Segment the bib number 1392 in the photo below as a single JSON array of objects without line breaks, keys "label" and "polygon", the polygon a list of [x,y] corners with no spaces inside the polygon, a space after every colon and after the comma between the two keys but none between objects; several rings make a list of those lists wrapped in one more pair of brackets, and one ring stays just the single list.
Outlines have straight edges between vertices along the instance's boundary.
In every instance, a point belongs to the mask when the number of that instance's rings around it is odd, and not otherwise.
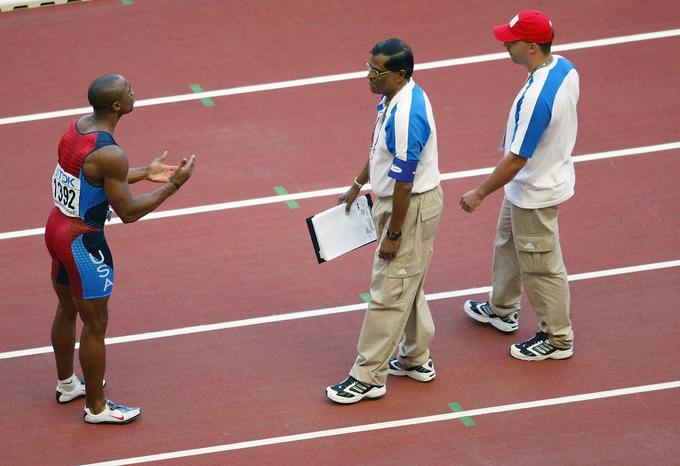
[{"label": "bib number 1392", "polygon": [[78,215],[78,206],[80,187],[80,180],[66,172],[58,165],[57,166],[52,178],[52,191],[54,204],[66,215],[74,217]]}]

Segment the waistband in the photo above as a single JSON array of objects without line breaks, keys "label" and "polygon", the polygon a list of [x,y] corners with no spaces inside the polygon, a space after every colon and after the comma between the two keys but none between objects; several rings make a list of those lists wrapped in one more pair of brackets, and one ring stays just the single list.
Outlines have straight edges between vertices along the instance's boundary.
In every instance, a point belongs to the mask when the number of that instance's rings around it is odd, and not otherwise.
[{"label": "waistband", "polygon": [[[438,185],[433,188],[429,190],[423,192],[417,193],[411,193],[411,198],[418,197],[426,194],[431,193],[439,189],[440,189],[441,185]],[[381,200],[387,200],[392,198],[394,196],[379,196],[378,199]]]}]

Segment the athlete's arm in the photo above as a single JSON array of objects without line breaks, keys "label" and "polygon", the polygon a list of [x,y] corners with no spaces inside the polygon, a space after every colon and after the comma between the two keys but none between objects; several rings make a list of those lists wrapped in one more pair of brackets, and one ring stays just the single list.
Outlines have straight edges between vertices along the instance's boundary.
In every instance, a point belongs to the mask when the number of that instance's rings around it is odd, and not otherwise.
[{"label": "athlete's arm", "polygon": [[526,165],[528,158],[509,152],[501,160],[497,165],[492,173],[475,189],[467,192],[461,197],[460,204],[463,210],[472,213],[481,204],[484,198],[506,184],[515,177],[520,170]]},{"label": "athlete's arm", "polygon": [[[155,209],[164,201],[179,189],[172,183],[167,183],[148,194],[133,196],[129,189],[128,180],[129,167],[127,158],[120,147],[111,145],[97,151],[96,159],[102,178],[103,185],[109,202],[116,213],[124,223],[134,222]],[[193,154],[189,160],[183,159],[172,175],[172,179],[180,185],[184,184],[190,178],[194,164],[195,158]]]},{"label": "athlete's arm", "polygon": [[128,173],[128,182],[130,185],[139,181],[146,180],[155,182],[164,183],[169,180],[177,166],[166,165],[164,162],[167,155],[167,151],[163,151],[165,152],[159,157],[153,160],[147,167],[133,168],[129,168]]}]

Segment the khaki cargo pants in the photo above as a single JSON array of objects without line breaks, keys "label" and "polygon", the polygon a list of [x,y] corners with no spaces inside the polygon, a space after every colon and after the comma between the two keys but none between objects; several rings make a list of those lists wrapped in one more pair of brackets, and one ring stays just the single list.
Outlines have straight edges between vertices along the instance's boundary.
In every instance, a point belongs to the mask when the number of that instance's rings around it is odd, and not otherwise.
[{"label": "khaki cargo pants", "polygon": [[574,336],[569,316],[570,306],[570,297],[566,271],[559,241],[558,220],[558,206],[535,209],[524,209],[516,206],[504,199],[500,212],[494,248],[492,279],[491,306],[495,314],[502,316],[509,315],[519,309],[523,288],[526,290],[529,301],[540,320],[539,329],[548,334],[552,345],[562,348],[572,347]]},{"label": "khaki cargo pants", "polygon": [[[443,207],[443,199],[441,186],[424,193],[412,195],[408,211],[402,229],[401,245],[395,258],[389,261],[378,258],[379,242],[374,256],[371,285],[371,295],[357,347],[358,355],[350,375],[362,382],[380,386],[385,385],[388,373],[388,361],[399,345],[399,357],[402,363],[409,367],[424,364],[430,358],[429,347],[434,335],[434,323],[422,289],[433,252],[433,244]],[[385,197],[377,200],[372,213],[380,242],[384,236],[391,217],[392,197]],[[405,340],[399,344],[403,334]]]}]

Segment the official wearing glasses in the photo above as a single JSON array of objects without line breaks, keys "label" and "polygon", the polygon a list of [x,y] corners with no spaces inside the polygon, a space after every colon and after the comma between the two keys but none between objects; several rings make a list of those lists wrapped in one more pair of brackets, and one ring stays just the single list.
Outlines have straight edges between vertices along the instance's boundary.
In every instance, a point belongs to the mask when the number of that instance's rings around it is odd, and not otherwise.
[{"label": "official wearing glasses", "polygon": [[[326,388],[326,394],[332,401],[344,404],[355,403],[365,398],[378,398],[385,394],[388,374],[408,377],[421,382],[429,382],[436,376],[429,349],[434,333],[434,324],[422,289],[433,252],[433,242],[443,207],[435,124],[432,109],[427,95],[411,78],[414,63],[411,49],[399,39],[389,39],[375,45],[371,51],[367,77],[372,92],[382,95],[374,128],[369,158],[349,189],[338,200],[349,207],[359,194],[362,186],[370,180],[372,189],[377,199],[373,208],[373,218],[380,241],[374,256],[371,285],[371,297],[357,347],[358,355],[347,379],[338,384]],[[397,357],[392,356],[398,348]]]}]

